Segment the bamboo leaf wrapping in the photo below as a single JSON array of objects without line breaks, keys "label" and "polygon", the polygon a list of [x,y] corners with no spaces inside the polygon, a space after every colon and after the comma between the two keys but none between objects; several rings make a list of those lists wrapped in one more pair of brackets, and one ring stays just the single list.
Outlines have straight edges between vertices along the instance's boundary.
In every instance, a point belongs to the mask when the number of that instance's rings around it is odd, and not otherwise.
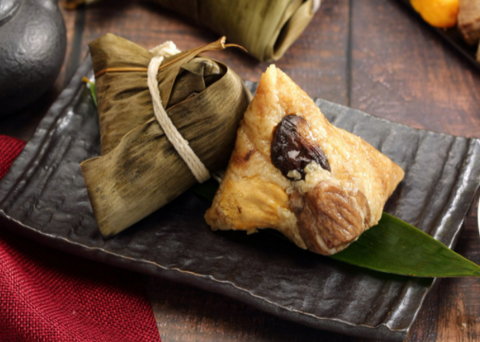
[{"label": "bamboo leaf wrapping", "polygon": [[[150,94],[148,90],[146,71],[114,71],[107,72],[96,78],[96,82],[101,142],[101,156],[84,161],[81,165],[89,196],[101,233],[105,236],[113,235],[132,225],[172,200],[196,183],[194,176],[168,140],[154,117]],[[197,56],[204,51],[224,49],[220,41],[167,58],[159,69],[158,78],[160,91],[169,116],[179,131],[209,170],[213,172],[226,165],[233,147],[237,126],[251,99],[251,94],[237,75],[225,65],[219,62]],[[152,55],[149,51],[131,42],[110,33],[89,44],[95,73],[110,68],[147,68]],[[196,82],[184,82],[192,77],[197,78]],[[197,79],[200,74],[203,80]],[[193,85],[188,92],[189,84]]]}]

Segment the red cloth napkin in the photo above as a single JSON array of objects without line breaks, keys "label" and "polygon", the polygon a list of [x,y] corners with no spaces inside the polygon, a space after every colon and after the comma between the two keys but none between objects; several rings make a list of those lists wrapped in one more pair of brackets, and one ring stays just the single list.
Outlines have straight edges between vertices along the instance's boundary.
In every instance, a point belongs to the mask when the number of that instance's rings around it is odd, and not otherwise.
[{"label": "red cloth napkin", "polygon": [[[90,261],[47,248],[27,240],[0,227],[0,341],[136,341],[161,342],[152,310],[145,291],[145,277],[139,274]],[[0,178],[6,174],[10,165],[26,144],[23,141],[0,135]]]}]

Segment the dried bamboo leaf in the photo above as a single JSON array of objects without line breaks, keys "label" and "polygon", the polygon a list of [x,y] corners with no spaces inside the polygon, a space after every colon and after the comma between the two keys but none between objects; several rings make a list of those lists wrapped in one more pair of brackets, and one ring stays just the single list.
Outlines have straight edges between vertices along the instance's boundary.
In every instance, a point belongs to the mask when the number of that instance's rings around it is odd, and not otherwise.
[{"label": "dried bamboo leaf", "polygon": [[[127,72],[117,71],[104,73],[96,79],[101,140],[101,156],[84,161],[81,165],[90,199],[100,230],[104,236],[113,235],[132,225],[175,198],[196,183],[194,176],[168,140],[154,117],[151,99],[148,89],[146,71]],[[167,112],[173,123],[211,173],[226,165],[234,143],[237,126],[252,96],[239,77],[224,64],[210,59],[196,56],[204,51],[224,49],[223,40],[184,52],[165,60],[159,70],[158,79],[163,103],[168,103]],[[95,73],[111,68],[147,68],[152,55],[146,49],[114,35],[108,34],[89,44]],[[217,77],[216,82],[197,82],[200,74],[206,78]],[[196,77],[188,95],[188,84],[181,80]],[[170,106],[169,99],[174,99],[174,104]]]}]

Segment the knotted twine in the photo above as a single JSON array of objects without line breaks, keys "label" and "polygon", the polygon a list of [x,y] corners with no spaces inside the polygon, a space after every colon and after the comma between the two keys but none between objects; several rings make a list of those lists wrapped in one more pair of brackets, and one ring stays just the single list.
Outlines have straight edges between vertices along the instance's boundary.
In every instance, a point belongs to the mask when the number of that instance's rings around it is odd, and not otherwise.
[{"label": "knotted twine", "polygon": [[152,98],[154,113],[157,120],[160,126],[163,130],[167,138],[174,147],[180,156],[185,162],[199,183],[203,183],[210,178],[210,174],[208,170],[189,145],[188,141],[184,139],[171,120],[163,106],[157,80],[157,76],[159,68],[165,58],[175,55],[181,52],[172,41],[168,41],[150,50],[155,56],[150,61],[148,69],[148,87]]}]

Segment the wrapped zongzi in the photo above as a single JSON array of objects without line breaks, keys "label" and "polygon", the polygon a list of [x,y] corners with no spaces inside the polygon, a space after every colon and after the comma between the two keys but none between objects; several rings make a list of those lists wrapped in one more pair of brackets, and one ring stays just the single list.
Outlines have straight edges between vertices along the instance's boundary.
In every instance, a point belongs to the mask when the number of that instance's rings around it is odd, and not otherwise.
[{"label": "wrapped zongzi", "polygon": [[[173,147],[167,127],[160,125],[153,107],[151,91],[147,82],[147,71],[155,54],[129,41],[112,34],[108,34],[89,44],[95,73],[101,141],[101,156],[84,161],[81,165],[89,196],[100,230],[104,236],[113,235],[132,225],[175,198],[197,182],[186,159],[180,156],[177,146]],[[198,56],[201,52],[224,49],[223,38],[216,42],[167,57],[163,61],[160,67],[156,67],[153,80],[155,86],[157,82],[161,100],[174,127],[208,171],[213,172],[225,166],[232,150],[238,123],[251,99],[251,95],[240,78],[225,65],[212,59]]]},{"label": "wrapped zongzi", "polygon": [[[278,0],[274,1],[268,0],[200,0],[147,0],[187,17],[200,26],[205,27],[223,36],[227,36],[231,42],[242,45],[249,53],[260,61],[273,60],[278,60],[307,27],[321,4],[321,0]],[[92,3],[100,0],[68,0],[69,6],[74,7],[82,3]]]}]

